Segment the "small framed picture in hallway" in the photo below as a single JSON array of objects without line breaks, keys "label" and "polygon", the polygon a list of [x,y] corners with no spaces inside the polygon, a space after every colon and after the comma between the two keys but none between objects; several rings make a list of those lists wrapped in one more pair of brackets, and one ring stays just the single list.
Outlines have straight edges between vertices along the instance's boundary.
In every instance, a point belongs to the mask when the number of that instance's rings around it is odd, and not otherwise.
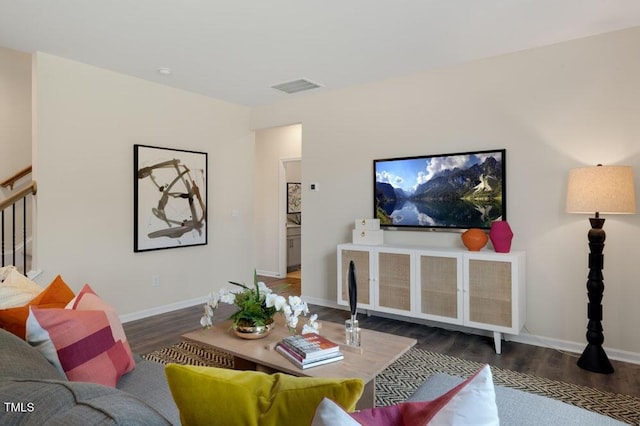
[{"label": "small framed picture in hallway", "polygon": [[301,183],[297,182],[296,183],[288,182],[287,185],[287,213],[290,214],[297,213],[301,213]]}]

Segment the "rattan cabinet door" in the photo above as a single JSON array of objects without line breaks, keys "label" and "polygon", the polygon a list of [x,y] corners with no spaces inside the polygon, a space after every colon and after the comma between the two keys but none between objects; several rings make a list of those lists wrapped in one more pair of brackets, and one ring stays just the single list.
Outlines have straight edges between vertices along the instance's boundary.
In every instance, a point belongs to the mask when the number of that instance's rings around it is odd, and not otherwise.
[{"label": "rattan cabinet door", "polygon": [[410,252],[405,252],[393,251],[391,252],[383,251],[378,252],[377,265],[378,274],[377,287],[377,307],[389,312],[398,311],[410,312],[412,307],[411,298],[411,286],[412,256]]},{"label": "rattan cabinet door", "polygon": [[418,313],[420,317],[456,324],[462,324],[463,320],[462,283],[462,263],[460,254],[439,253],[419,252],[417,256],[417,285],[419,302]]},{"label": "rattan cabinet door", "polygon": [[468,315],[469,321],[478,323],[487,324],[508,328],[513,327],[512,315],[513,299],[511,262],[490,261],[475,259],[470,259],[468,264],[469,272],[468,292],[469,302],[469,310]]},{"label": "rattan cabinet door", "polygon": [[494,253],[488,251],[468,252],[463,255],[464,287],[464,325],[484,330],[493,331],[496,353],[501,353],[501,342],[503,333],[518,335],[526,320],[525,260],[524,252]]},{"label": "rattan cabinet door", "polygon": [[342,305],[349,305],[348,280],[348,274],[350,261],[354,261],[356,272],[357,294],[358,308],[368,308],[372,306],[371,281],[372,254],[370,250],[361,249],[348,245],[338,246],[338,303]]}]

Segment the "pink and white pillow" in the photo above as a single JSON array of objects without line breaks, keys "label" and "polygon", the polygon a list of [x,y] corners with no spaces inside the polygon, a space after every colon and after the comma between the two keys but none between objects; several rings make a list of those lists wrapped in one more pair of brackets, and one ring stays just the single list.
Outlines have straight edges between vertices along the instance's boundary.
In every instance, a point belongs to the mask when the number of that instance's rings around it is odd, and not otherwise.
[{"label": "pink and white pillow", "polygon": [[26,325],[26,340],[39,351],[71,381],[93,382],[115,387],[120,377],[134,368],[135,363],[123,329],[115,310],[99,298],[87,284],[79,294],[63,309],[40,309],[32,305]]},{"label": "pink and white pillow", "polygon": [[463,426],[486,425],[499,425],[498,411],[495,401],[495,394],[490,367],[487,365],[460,384],[438,398],[431,401],[407,402],[394,405],[363,410],[349,414],[331,400],[325,398],[321,403],[316,411],[312,426],[356,426],[361,425],[374,426],[378,425],[391,426],[458,425]]}]

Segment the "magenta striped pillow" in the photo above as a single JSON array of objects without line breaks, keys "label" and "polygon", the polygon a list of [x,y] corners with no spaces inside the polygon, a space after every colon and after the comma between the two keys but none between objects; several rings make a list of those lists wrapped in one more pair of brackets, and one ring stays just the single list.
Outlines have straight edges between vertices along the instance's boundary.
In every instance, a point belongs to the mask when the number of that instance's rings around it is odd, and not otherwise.
[{"label": "magenta striped pillow", "polygon": [[[26,326],[26,340],[39,351],[71,381],[93,382],[115,387],[120,377],[135,367],[135,363],[120,322],[112,308],[99,299],[87,284],[76,298],[69,304],[76,307],[69,309],[40,309],[32,305]],[[97,309],[82,309],[90,307]]]}]

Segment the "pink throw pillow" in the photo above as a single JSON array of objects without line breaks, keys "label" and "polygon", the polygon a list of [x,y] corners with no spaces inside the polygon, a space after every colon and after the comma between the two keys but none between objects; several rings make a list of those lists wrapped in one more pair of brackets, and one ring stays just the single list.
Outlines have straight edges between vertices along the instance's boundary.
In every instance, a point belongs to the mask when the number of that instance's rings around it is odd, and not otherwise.
[{"label": "pink throw pillow", "polygon": [[81,292],[70,302],[66,309],[40,309],[32,306],[26,325],[26,340],[36,348],[71,381],[93,382],[115,387],[120,377],[134,368],[135,363],[121,324],[113,308],[104,302],[93,292],[89,286],[85,285]]},{"label": "pink throw pillow", "polygon": [[406,402],[394,405],[367,409],[348,414],[336,404],[332,404],[328,401],[323,401],[316,412],[312,426],[342,426],[353,425],[354,419],[358,424],[370,426],[413,426],[436,425],[462,425],[466,426],[481,425],[499,425],[499,421],[490,366],[486,365],[484,367],[460,384],[441,396],[431,401]]}]

